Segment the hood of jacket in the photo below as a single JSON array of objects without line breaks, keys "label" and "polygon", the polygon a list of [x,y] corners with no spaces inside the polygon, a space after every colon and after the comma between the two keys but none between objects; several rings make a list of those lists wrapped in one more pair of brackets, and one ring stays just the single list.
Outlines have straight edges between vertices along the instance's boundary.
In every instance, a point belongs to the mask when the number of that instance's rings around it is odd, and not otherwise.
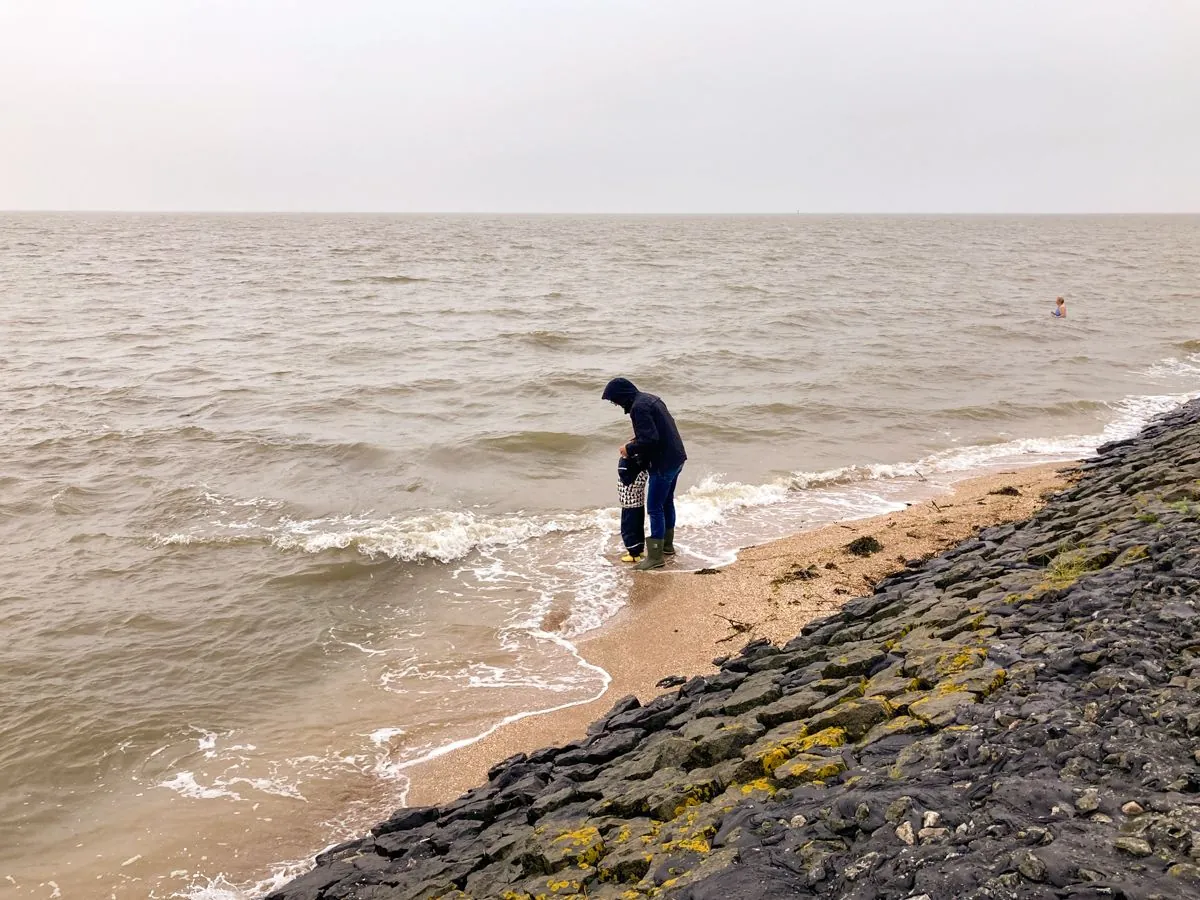
[{"label": "hood of jacket", "polygon": [[639,391],[633,383],[627,379],[618,377],[611,380],[603,391],[602,399],[607,400],[619,406],[628,414]]}]

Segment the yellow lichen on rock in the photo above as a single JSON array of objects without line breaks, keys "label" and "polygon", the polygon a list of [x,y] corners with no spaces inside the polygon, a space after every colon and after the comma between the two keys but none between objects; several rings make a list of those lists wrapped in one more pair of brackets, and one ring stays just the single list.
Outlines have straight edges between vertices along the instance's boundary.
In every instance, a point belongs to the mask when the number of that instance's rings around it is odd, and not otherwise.
[{"label": "yellow lichen on rock", "polygon": [[839,757],[827,757],[810,754],[800,754],[782,764],[775,772],[775,779],[785,787],[803,783],[822,782],[839,774],[847,769],[846,762]]},{"label": "yellow lichen on rock", "polygon": [[899,715],[889,720],[881,723],[872,728],[860,741],[858,746],[863,747],[890,736],[916,734],[925,731],[928,726],[918,718],[906,715]]},{"label": "yellow lichen on rock", "polygon": [[839,727],[830,727],[814,734],[803,738],[796,745],[798,752],[805,752],[815,747],[838,748],[844,746],[846,742],[846,729]]},{"label": "yellow lichen on rock", "polygon": [[959,651],[939,657],[935,665],[935,671],[942,676],[954,674],[978,668],[987,661],[987,652],[985,648],[979,647],[966,647]]},{"label": "yellow lichen on rock", "polygon": [[829,727],[811,735],[800,733],[793,737],[785,739],[764,752],[759,757],[763,772],[771,776],[780,765],[799,753],[804,753],[816,747],[835,748],[843,746],[846,742],[846,730],[840,727]]},{"label": "yellow lichen on rock", "polygon": [[760,778],[737,786],[742,794],[748,796],[755,793],[763,793],[769,796],[773,796],[778,789],[772,781],[766,778]]},{"label": "yellow lichen on rock", "polygon": [[555,845],[570,844],[570,850],[564,855],[580,867],[590,867],[595,865],[603,855],[605,849],[603,840],[597,828],[589,825],[575,830],[564,832],[553,839],[551,843]]},{"label": "yellow lichen on rock", "polygon": [[667,852],[678,850],[686,850],[700,854],[706,854],[710,852],[711,847],[709,842],[705,835],[699,834],[694,836],[666,843],[662,845],[662,849]]}]

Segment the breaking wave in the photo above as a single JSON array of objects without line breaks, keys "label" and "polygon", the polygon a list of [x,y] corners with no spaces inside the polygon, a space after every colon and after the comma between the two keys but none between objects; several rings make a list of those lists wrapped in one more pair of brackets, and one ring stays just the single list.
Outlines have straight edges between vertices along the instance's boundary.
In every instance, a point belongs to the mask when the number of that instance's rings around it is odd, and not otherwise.
[{"label": "breaking wave", "polygon": [[1075,459],[1085,456],[1105,442],[1132,437],[1151,419],[1176,407],[1197,395],[1197,393],[1130,397],[1113,404],[1099,404],[1114,411],[1115,417],[1097,433],[1046,438],[1027,438],[949,449],[935,453],[913,462],[850,465],[820,472],[797,472],[788,480],[792,490],[800,490],[856,482],[902,478],[924,478],[930,475],[950,475],[982,470],[993,466]]}]

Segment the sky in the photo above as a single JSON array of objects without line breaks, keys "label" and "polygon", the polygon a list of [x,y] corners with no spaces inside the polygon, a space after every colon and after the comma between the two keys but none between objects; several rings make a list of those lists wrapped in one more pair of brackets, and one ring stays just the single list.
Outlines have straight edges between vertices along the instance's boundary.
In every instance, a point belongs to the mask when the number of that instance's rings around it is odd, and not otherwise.
[{"label": "sky", "polygon": [[1200,0],[508,0],[0,0],[0,209],[606,213],[1200,212]]}]

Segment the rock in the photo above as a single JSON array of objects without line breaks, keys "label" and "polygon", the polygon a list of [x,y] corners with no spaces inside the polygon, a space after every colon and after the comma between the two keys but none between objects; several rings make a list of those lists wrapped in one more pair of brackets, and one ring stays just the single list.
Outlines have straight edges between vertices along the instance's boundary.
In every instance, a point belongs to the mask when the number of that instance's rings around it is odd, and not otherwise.
[{"label": "rock", "polygon": [[895,832],[896,836],[906,845],[913,846],[916,842],[916,838],[913,827],[909,822],[905,821],[896,827]]},{"label": "rock", "polygon": [[888,701],[878,697],[857,700],[847,700],[824,712],[810,718],[808,728],[814,732],[830,728],[843,728],[849,738],[858,739],[867,733],[874,725],[890,717],[892,709]]},{"label": "rock", "polygon": [[576,763],[598,764],[606,762],[636,747],[645,733],[639,729],[627,729],[607,734],[598,735],[580,748],[561,755],[555,762],[560,766],[569,766]]},{"label": "rock", "polygon": [[656,682],[656,687],[664,689],[682,685],[689,679],[682,675],[671,675],[663,678]]},{"label": "rock", "polygon": [[782,692],[775,680],[775,674],[771,672],[764,672],[749,677],[739,686],[725,703],[723,709],[726,714],[735,716],[753,709],[771,704],[782,696]]},{"label": "rock", "polygon": [[1135,801],[1129,801],[1121,806],[1121,812],[1125,815],[1130,817],[1141,816],[1144,812],[1143,807]]},{"label": "rock", "polygon": [[552,828],[536,829],[529,839],[526,849],[520,854],[518,861],[526,872],[551,875],[568,867],[593,866],[605,855],[605,844],[597,828],[582,821],[556,823]]},{"label": "rock", "polygon": [[864,748],[876,742],[892,736],[921,734],[927,731],[928,727],[927,723],[919,719],[905,715],[899,715],[875,726],[859,741],[859,747]]},{"label": "rock", "polygon": [[867,645],[854,647],[836,655],[822,668],[822,675],[826,678],[843,678],[849,676],[862,675],[868,672],[878,663],[884,660],[887,655],[880,647]]},{"label": "rock", "polygon": [[654,856],[645,843],[638,841],[627,841],[613,849],[599,861],[597,868],[598,873],[603,882],[636,883],[646,876]]},{"label": "rock", "polygon": [[510,768],[526,761],[528,755],[524,753],[518,753],[502,761],[489,769],[487,777],[489,781],[494,779],[502,772]]},{"label": "rock", "polygon": [[392,817],[371,828],[371,833],[376,836],[414,829],[438,818],[440,811],[437,807],[416,807],[397,811]]},{"label": "rock", "polygon": [[1082,813],[1090,813],[1100,809],[1100,800],[1099,793],[1095,788],[1090,788],[1083,791],[1080,797],[1075,801],[1075,808]]},{"label": "rock", "polygon": [[597,734],[607,730],[607,724],[609,720],[622,714],[639,708],[641,704],[637,697],[633,695],[628,695],[617,700],[607,714],[587,727],[587,734]]},{"label": "rock", "polygon": [[863,695],[867,697],[878,696],[889,698],[918,689],[919,685],[916,679],[904,676],[897,667],[892,667],[870,678],[864,688]]},{"label": "rock", "polygon": [[759,722],[768,728],[773,728],[781,724],[801,719],[808,715],[815,705],[825,699],[823,695],[811,690],[802,689],[756,710],[755,715]]},{"label": "rock", "polygon": [[977,703],[977,696],[967,691],[953,691],[947,693],[930,695],[908,705],[910,715],[933,726],[942,727],[955,723],[960,708]]},{"label": "rock", "polygon": [[1116,839],[1112,844],[1115,848],[1136,857],[1144,857],[1149,856],[1153,852],[1149,843],[1142,839],[1125,836]]},{"label": "rock", "polygon": [[835,777],[848,768],[841,756],[829,757],[806,753],[799,753],[776,768],[773,775],[776,782],[785,787],[811,782],[823,782]]},{"label": "rock", "polygon": [[1038,856],[1027,850],[1019,850],[1013,856],[1013,860],[1020,875],[1032,882],[1042,882],[1046,880],[1048,872],[1047,866]]},{"label": "rock", "polygon": [[741,721],[734,721],[720,727],[696,742],[692,751],[687,760],[688,767],[709,766],[738,756],[741,749],[753,743],[767,730],[760,724]]},{"label": "rock", "polygon": [[561,808],[580,799],[588,796],[575,785],[570,786],[539,797],[532,805],[531,809],[535,817],[541,818],[549,813]]},{"label": "rock", "polygon": [[1177,863],[1168,868],[1167,874],[1171,877],[1190,884],[1200,886],[1200,866],[1189,863]]},{"label": "rock", "polygon": [[889,824],[896,824],[903,820],[913,808],[913,801],[911,797],[906,796],[902,796],[890,803],[885,812],[884,819]]},{"label": "rock", "polygon": [[880,854],[876,852],[869,852],[853,863],[845,867],[842,871],[842,877],[848,881],[853,882],[870,872],[880,859]]}]

